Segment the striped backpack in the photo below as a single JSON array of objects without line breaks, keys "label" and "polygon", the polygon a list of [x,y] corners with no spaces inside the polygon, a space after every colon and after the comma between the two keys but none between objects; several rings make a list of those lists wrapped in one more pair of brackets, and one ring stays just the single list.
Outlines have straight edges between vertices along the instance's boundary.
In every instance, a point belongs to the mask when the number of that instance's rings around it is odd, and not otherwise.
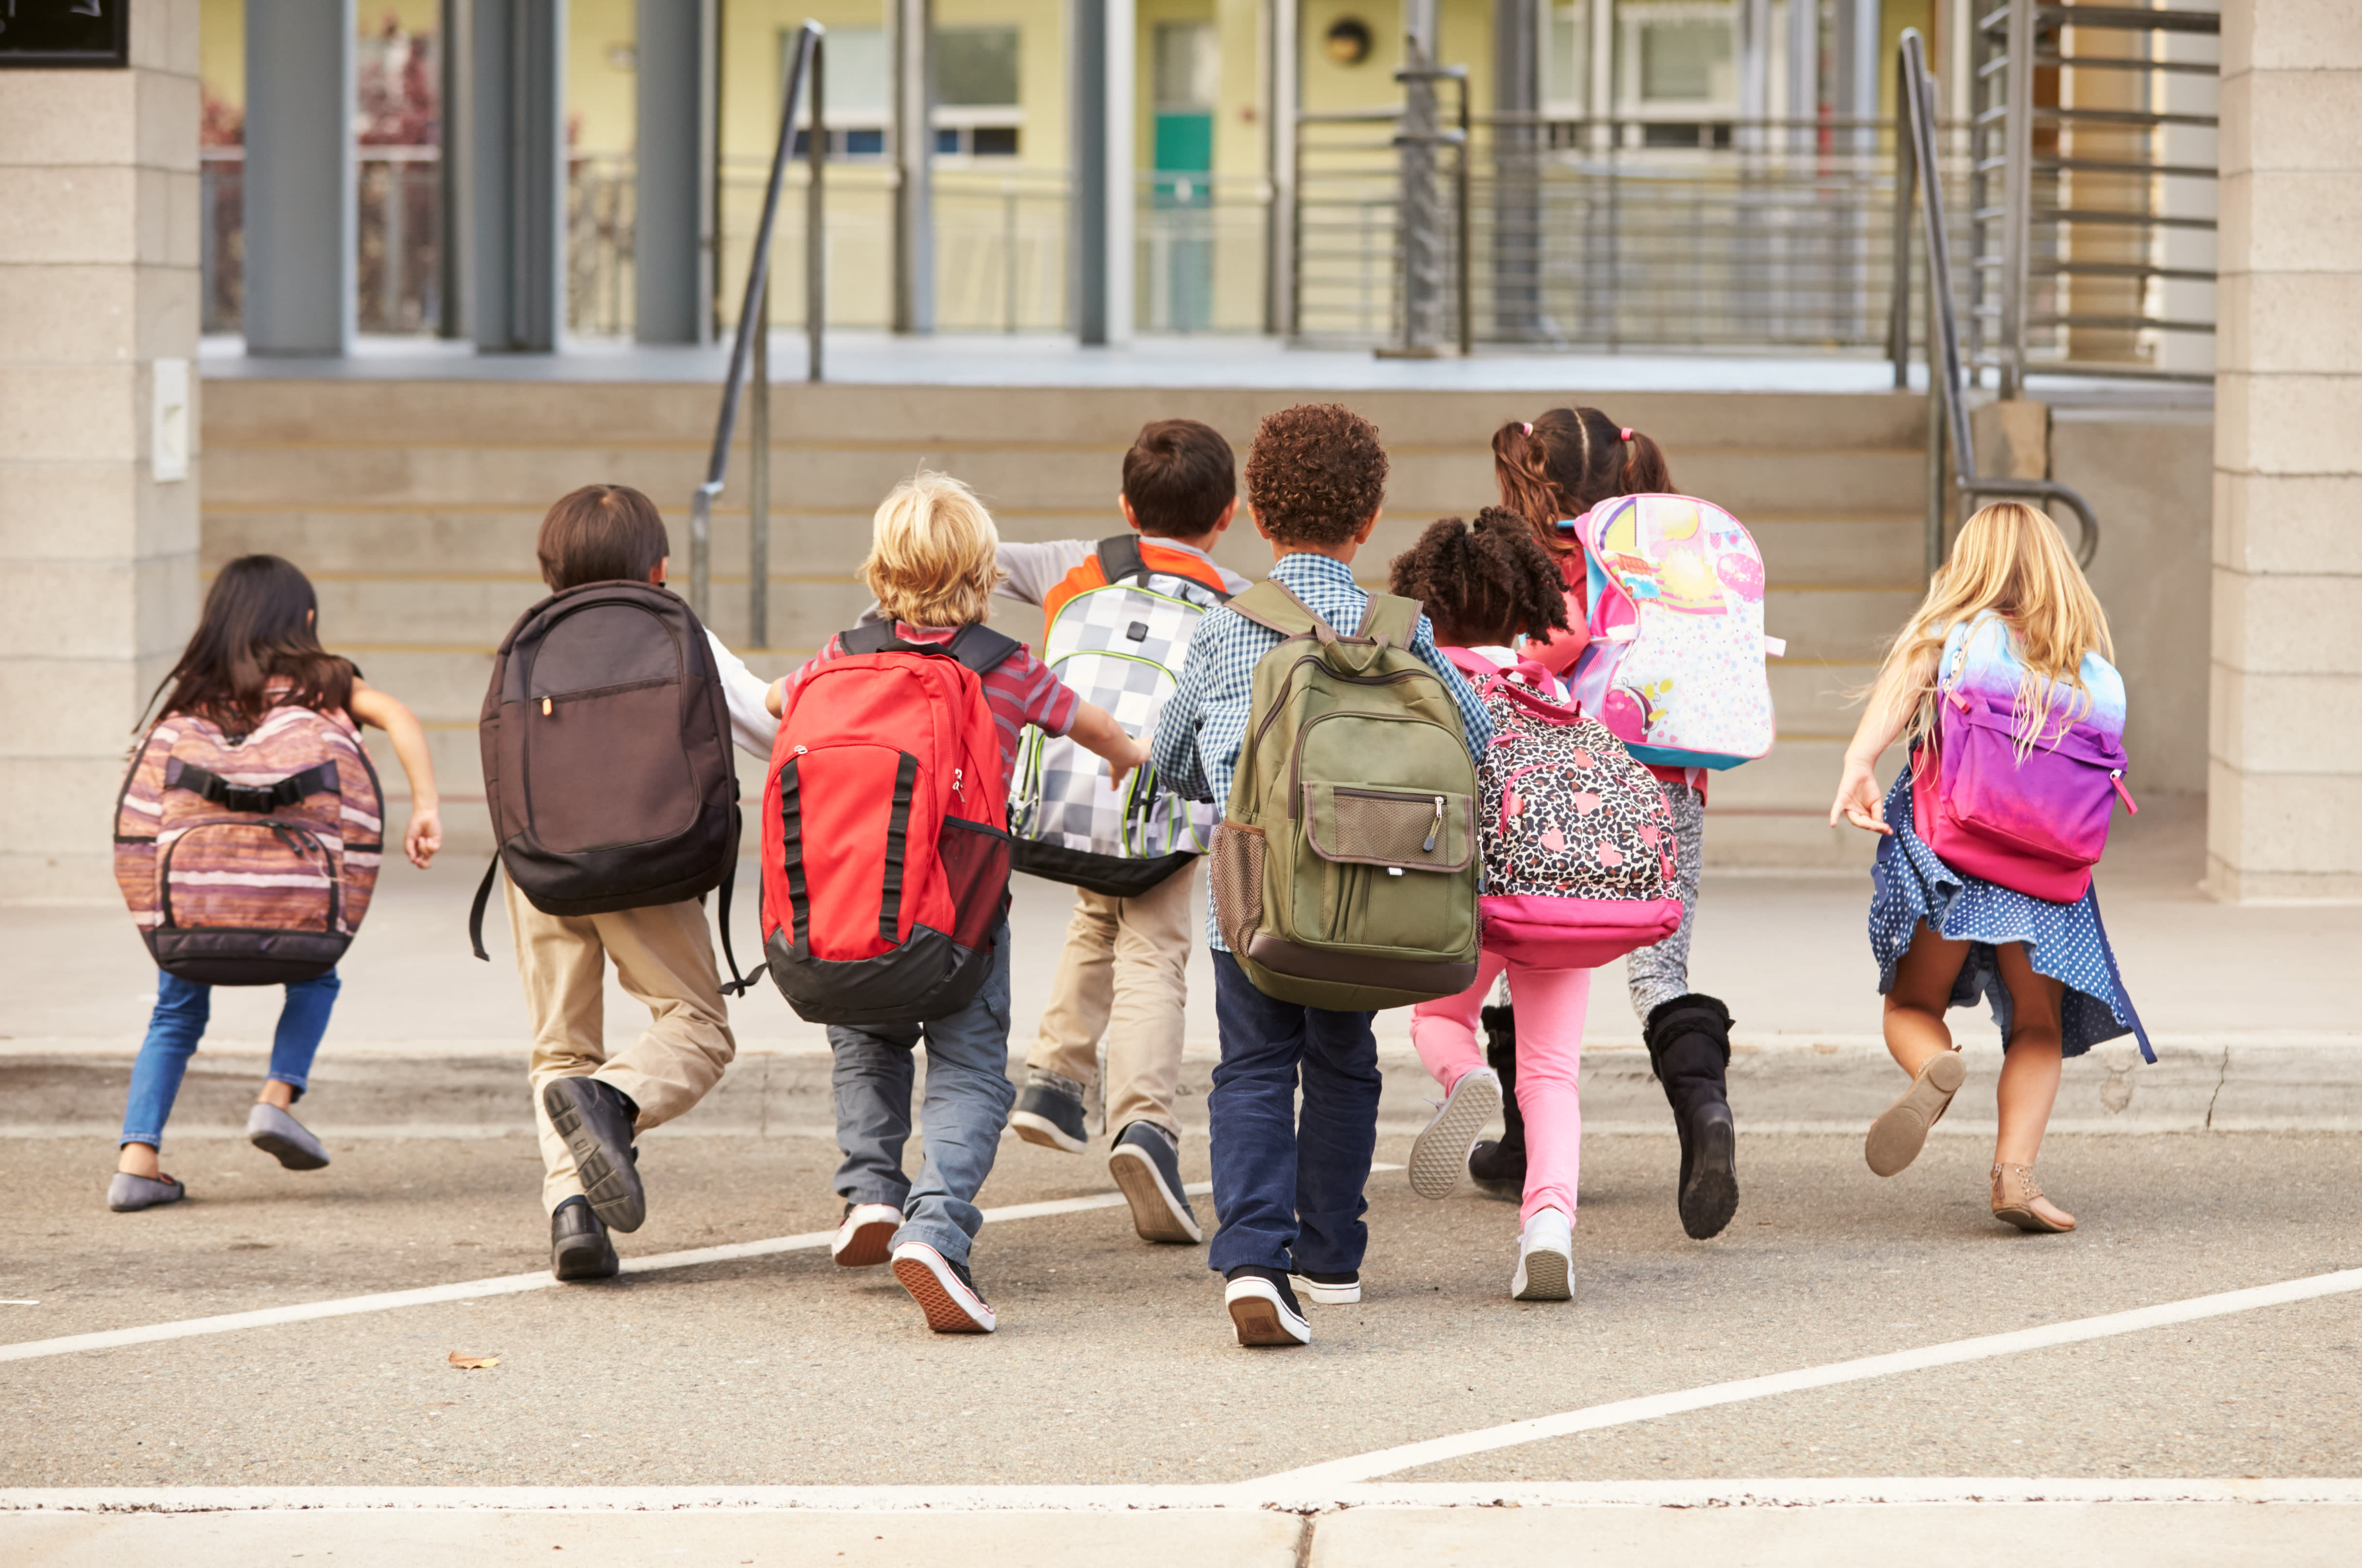
[{"label": "striped backpack", "polygon": [[377,776],[349,721],[284,704],[272,710],[251,734],[237,738],[210,720],[185,713],[169,714],[151,729],[133,761],[118,800],[114,866],[119,887],[160,969],[187,981],[232,986],[287,984],[328,973],[343,955],[369,908],[381,863],[383,806]]},{"label": "striped backpack", "polygon": [[1479,904],[1485,949],[1538,967],[1591,968],[1664,939],[1679,926],[1682,906],[1673,888],[1677,846],[1672,817],[1656,780],[1598,721],[1550,699],[1547,671],[1529,661],[1505,670],[1467,649],[1444,650],[1476,687],[1494,725],[1494,739],[1478,770],[1480,836],[1485,882]]},{"label": "striped backpack", "polygon": [[1765,573],[1760,552],[1745,527],[1717,505],[1683,495],[1643,494],[1611,498],[1561,528],[1575,534],[1586,559],[1589,641],[1568,679],[1573,696],[1642,763],[1671,767],[1731,767],[1768,754],[1774,741],[1774,715],[1763,661],[1784,651],[1784,643],[1763,635]]},{"label": "striped backpack", "polygon": [[[1079,695],[1110,712],[1133,736],[1153,734],[1163,706],[1177,688],[1179,671],[1199,617],[1229,599],[1213,567],[1188,553],[1125,535],[1100,541],[1095,554],[1046,596],[1043,661]],[[1133,770],[1120,794],[1109,784],[1108,764],[1070,737],[1052,737],[1029,726],[1016,766],[1009,811],[1014,868],[1116,898],[1136,898],[1208,850],[1220,811],[1214,803],[1189,801],[1161,787],[1148,766]]]}]

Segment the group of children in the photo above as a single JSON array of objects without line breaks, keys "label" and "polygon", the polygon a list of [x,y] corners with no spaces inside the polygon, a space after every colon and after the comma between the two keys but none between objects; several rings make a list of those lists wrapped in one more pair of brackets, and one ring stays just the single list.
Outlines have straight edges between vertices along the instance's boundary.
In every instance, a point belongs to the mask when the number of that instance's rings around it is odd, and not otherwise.
[{"label": "group of children", "polygon": [[[1009,1077],[1010,935],[1003,916],[979,987],[940,1017],[829,1025],[843,1215],[830,1252],[844,1267],[889,1265],[937,1331],[991,1331],[998,1320],[970,1265],[983,1188],[1004,1132],[1070,1154],[1088,1147],[1087,1103],[1101,1099],[1109,1165],[1144,1241],[1197,1243],[1205,1234],[1182,1180],[1176,1115],[1195,857],[1159,883],[1121,895],[1080,889],[1021,1088]],[[1831,814],[1882,834],[1871,923],[1891,1047],[1913,1085],[1871,1130],[1867,1155],[1882,1175],[1905,1165],[1962,1080],[1942,1011],[1989,994],[2006,1038],[1993,1212],[2029,1230],[2072,1227],[2031,1179],[2062,1055],[2135,1028],[2089,894],[2070,907],[2027,898],[1947,867],[1913,830],[1908,768],[1881,808],[1870,766],[1901,732],[1928,735],[1939,661],[1973,645],[2032,701],[2122,706],[2097,603],[2046,518],[2024,507],[1989,507],[1972,519],[1880,677]],[[611,1231],[636,1230],[646,1212],[635,1139],[689,1110],[722,1078],[734,1048],[702,898],[586,914],[547,914],[512,883],[505,900],[528,1010],[554,1274],[576,1281],[617,1272]],[[1306,1304],[1358,1301],[1381,1083],[1372,1013],[1287,1001],[1259,988],[1208,902],[1220,1056],[1209,1099],[1215,1219],[1209,1255],[1240,1343],[1308,1342]],[[1595,409],[1559,409],[1504,426],[1494,440],[1499,505],[1432,525],[1386,569],[1390,591],[1423,607],[1406,646],[1446,692],[1472,760],[1493,738],[1476,683],[1514,666],[1555,703],[1587,637],[1586,564],[1565,525],[1609,498],[1673,490],[1659,446]],[[1177,419],[1148,425],[1125,457],[1119,505],[1144,567],[1201,587],[1207,602],[1152,728],[1087,701],[1024,647],[982,675],[1007,794],[1029,729],[1094,753],[1116,786],[1136,770],[1187,820],[1220,816],[1253,712],[1255,671],[1283,633],[1221,602],[1250,586],[1210,554],[1239,512],[1234,454],[1212,428]],[[1591,974],[1485,950],[1464,990],[1415,1007],[1411,1038],[1444,1098],[1409,1158],[1413,1189],[1440,1198],[1465,1174],[1523,1195],[1511,1295],[1526,1301],[1571,1297],[1580,1131],[1577,1078]],[[439,845],[435,784],[414,718],[319,646],[308,582],[287,562],[250,556],[223,569],[161,710],[251,728],[282,702],[388,729],[412,785],[408,855],[423,867]],[[1705,778],[1697,769],[1653,767],[1672,826],[1679,928],[1628,959],[1628,990],[1679,1134],[1678,1215],[1694,1238],[1719,1233],[1738,1206],[1727,1007],[1689,987],[1687,959],[1698,891]],[[885,498],[860,575],[898,646],[944,645],[985,618],[994,591],[1050,609],[1106,579],[1098,543],[1003,544],[983,503],[957,480],[922,473]],[[1371,602],[1353,568],[1380,518],[1389,465],[1376,429],[1343,406],[1308,403],[1264,418],[1244,465],[1246,517],[1273,555],[1268,576],[1327,627],[1357,627]],[[537,543],[542,577],[555,594],[601,581],[666,582],[669,540],[653,504],[632,489],[595,484],[553,505]],[[165,976],[127,1107],[112,1207],[140,1209],[183,1196],[156,1158],[179,1074],[203,1031],[207,987]],[[328,1154],[290,1114],[335,999],[335,975],[291,986],[252,1138],[293,1169],[326,1165]],[[844,633],[785,680],[765,684],[707,633],[733,742],[766,759],[802,684],[850,651]],[[654,1016],[645,1033],[611,1055],[600,1027],[605,963]],[[906,1173],[918,1046],[927,1049],[923,1165]]]}]

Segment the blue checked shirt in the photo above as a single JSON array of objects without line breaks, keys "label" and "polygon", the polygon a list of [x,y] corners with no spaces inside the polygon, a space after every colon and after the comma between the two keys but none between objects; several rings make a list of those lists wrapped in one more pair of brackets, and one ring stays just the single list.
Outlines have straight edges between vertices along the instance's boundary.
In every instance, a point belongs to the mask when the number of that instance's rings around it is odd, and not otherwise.
[{"label": "blue checked shirt", "polygon": [[[1223,609],[1203,615],[1193,635],[1175,693],[1162,711],[1152,748],[1152,762],[1162,782],[1181,795],[1226,806],[1250,714],[1253,673],[1259,661],[1282,641],[1280,634]],[[1342,632],[1357,627],[1369,600],[1346,564],[1317,554],[1292,554],[1278,558],[1268,575],[1285,584],[1308,608]],[[1408,651],[1434,669],[1459,710],[1472,757],[1480,757],[1491,741],[1492,726],[1481,702],[1458,670],[1438,653],[1429,619],[1419,617]],[[1206,913],[1209,946],[1226,952],[1209,896]]]}]

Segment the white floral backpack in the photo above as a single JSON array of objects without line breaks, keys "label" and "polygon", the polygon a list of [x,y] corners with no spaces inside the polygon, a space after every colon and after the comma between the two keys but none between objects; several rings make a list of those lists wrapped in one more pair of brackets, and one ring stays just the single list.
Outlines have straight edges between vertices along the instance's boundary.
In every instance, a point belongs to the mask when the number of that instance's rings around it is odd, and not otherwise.
[{"label": "white floral backpack", "polygon": [[1611,498],[1567,525],[1583,547],[1586,562],[1589,641],[1569,679],[1573,694],[1583,711],[1598,718],[1641,763],[1727,769],[1768,754],[1775,738],[1774,714],[1763,661],[1784,651],[1784,642],[1763,635],[1765,575],[1761,555],[1746,528],[1722,508],[1690,496],[1642,494]]},{"label": "white floral backpack", "polygon": [[1682,906],[1674,889],[1676,843],[1672,817],[1656,780],[1599,722],[1547,696],[1552,681],[1540,666],[1525,661],[1504,670],[1480,654],[1454,648],[1445,652],[1475,687],[1494,726],[1494,738],[1478,767],[1480,845],[1485,877],[1479,904],[1485,948],[1539,967],[1589,968],[1662,940],[1678,927]]}]

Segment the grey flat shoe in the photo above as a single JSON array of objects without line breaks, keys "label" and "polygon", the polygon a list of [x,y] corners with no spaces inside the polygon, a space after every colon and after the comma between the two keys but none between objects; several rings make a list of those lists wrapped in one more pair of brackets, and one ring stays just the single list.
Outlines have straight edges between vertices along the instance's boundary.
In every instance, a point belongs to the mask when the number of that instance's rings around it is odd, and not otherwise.
[{"label": "grey flat shoe", "polygon": [[257,1102],[250,1111],[246,1132],[251,1143],[276,1157],[284,1168],[301,1171],[318,1169],[330,1165],[330,1155],[317,1139],[287,1111],[266,1102]]},{"label": "grey flat shoe", "polygon": [[132,1212],[179,1201],[186,1195],[183,1184],[171,1178],[152,1179],[119,1171],[113,1176],[108,1192],[108,1207],[116,1212]]}]

